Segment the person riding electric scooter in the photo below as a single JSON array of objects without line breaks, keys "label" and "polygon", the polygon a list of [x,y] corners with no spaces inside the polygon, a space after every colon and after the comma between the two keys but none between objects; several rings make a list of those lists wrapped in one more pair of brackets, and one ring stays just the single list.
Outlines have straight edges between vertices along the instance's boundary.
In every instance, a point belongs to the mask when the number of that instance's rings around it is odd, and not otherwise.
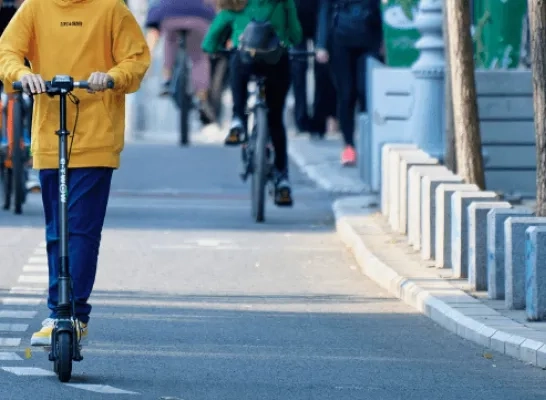
[{"label": "person riding electric scooter", "polygon": [[[124,3],[118,0],[87,1],[77,0],[25,0],[7,27],[0,40],[0,77],[7,91],[12,91],[12,82],[21,81],[23,91],[33,94],[46,93],[45,80],[68,70],[75,80],[88,79],[90,91],[79,91],[77,99],[71,94],[67,112],[67,124],[72,131],[69,141],[70,150],[67,157],[68,229],[69,234],[68,253],[75,305],[74,323],[77,327],[79,339],[86,337],[91,308],[88,301],[94,284],[102,229],[106,211],[113,171],[120,166],[120,154],[124,146],[125,114],[125,94],[137,91],[150,63],[150,53],[138,22]],[[34,96],[34,116],[31,148],[33,156],[34,168],[39,170],[46,227],[46,237],[49,268],[49,288],[48,305],[51,316],[44,321],[41,330],[32,335],[31,345],[49,346],[57,317],[59,264],[68,261],[59,259],[59,163],[56,131],[59,123],[59,100],[45,95]],[[24,65],[25,57],[30,61],[31,68]],[[114,90],[105,91],[113,81]],[[60,21],[45,25],[43,21]]]}]

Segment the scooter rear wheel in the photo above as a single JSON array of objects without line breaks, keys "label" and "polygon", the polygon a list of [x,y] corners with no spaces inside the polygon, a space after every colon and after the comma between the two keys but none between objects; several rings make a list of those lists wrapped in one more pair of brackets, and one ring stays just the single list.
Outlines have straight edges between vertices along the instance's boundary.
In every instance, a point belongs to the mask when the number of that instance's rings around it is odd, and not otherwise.
[{"label": "scooter rear wheel", "polygon": [[72,358],[73,348],[72,350],[73,343],[71,335],[69,332],[59,332],[56,341],[56,355],[54,369],[55,373],[57,374],[60,381],[64,383],[68,382],[71,378],[72,370]]}]

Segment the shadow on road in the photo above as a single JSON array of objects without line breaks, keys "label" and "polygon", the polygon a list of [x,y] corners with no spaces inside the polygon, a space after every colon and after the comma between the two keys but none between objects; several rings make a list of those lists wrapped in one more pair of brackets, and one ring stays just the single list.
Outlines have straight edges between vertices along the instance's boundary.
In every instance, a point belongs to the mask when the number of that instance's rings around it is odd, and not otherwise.
[{"label": "shadow on road", "polygon": [[546,390],[543,372],[500,355],[485,359],[482,348],[466,342],[432,323],[420,314],[383,311],[399,301],[390,298],[350,296],[337,294],[253,295],[237,294],[215,295],[173,295],[165,293],[95,291],[92,299],[94,306],[90,341],[84,350],[85,362],[76,365],[74,383],[99,383],[136,391],[151,399],[163,396],[197,399],[407,399],[411,400],[464,399],[468,400],[497,399],[538,399],[537,394]]}]

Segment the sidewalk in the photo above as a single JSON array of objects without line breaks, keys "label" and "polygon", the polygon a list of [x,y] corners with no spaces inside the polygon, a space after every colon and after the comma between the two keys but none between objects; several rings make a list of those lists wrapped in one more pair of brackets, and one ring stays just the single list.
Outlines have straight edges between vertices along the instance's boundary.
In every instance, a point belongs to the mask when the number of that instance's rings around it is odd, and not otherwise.
[{"label": "sidewalk", "polygon": [[367,193],[369,189],[364,183],[360,181],[357,168],[343,168],[340,164],[340,156],[342,148],[342,141],[339,135],[327,135],[324,140],[316,141],[310,141],[308,135],[297,135],[291,131],[288,146],[289,156],[302,171],[320,187],[323,189],[336,194],[360,194]]},{"label": "sidewalk", "polygon": [[[290,141],[290,156],[319,186],[336,193],[361,194],[336,200],[333,205],[338,235],[354,254],[362,272],[391,293],[429,317],[441,326],[466,339],[477,343],[485,347],[546,369],[546,322],[526,322],[525,311],[505,310],[503,301],[489,300],[485,292],[472,292],[466,280],[450,278],[450,270],[437,269],[432,265],[422,261],[418,253],[408,245],[405,236],[392,232],[387,222],[377,209],[378,197],[364,192],[362,183],[358,181],[357,170],[340,169],[337,159],[341,145],[334,139],[316,143],[303,138],[297,138]],[[492,354],[484,352],[484,357],[491,358]],[[351,186],[356,190],[349,190]]]}]

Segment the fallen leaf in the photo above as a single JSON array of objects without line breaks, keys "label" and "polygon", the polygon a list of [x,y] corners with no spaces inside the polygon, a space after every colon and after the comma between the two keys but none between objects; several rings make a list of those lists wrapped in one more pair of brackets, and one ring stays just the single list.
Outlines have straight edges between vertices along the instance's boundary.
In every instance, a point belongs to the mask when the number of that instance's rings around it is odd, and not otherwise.
[{"label": "fallen leaf", "polygon": [[487,352],[483,353],[483,357],[487,359],[492,359],[493,357],[494,356],[490,353]]}]

